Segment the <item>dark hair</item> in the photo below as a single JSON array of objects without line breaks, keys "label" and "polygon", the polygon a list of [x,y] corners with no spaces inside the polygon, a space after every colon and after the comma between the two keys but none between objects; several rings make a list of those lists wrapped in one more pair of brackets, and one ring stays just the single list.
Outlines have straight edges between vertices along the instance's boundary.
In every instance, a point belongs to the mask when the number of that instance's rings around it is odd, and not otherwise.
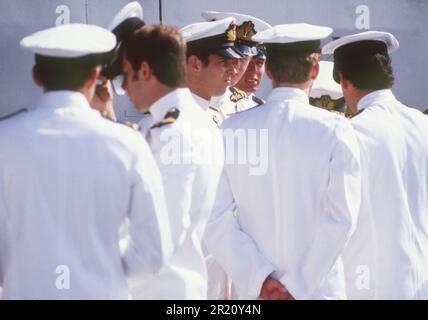
[{"label": "dark hair", "polygon": [[186,82],[186,44],[178,30],[172,26],[162,25],[146,25],[133,33],[124,43],[124,50],[126,59],[130,62],[135,71],[139,70],[143,61],[147,62],[155,75],[159,82],[171,88],[176,87],[184,86]]},{"label": "dark hair", "polygon": [[35,75],[41,82],[47,91],[70,90],[76,90],[82,88],[84,84],[88,81],[93,71],[96,66],[102,64],[102,58],[98,55],[92,55],[76,58],[60,58],[36,55],[35,60],[36,63],[34,69]]},{"label": "dark hair", "polygon": [[334,52],[335,62],[333,76],[336,82],[339,82],[339,72],[342,73],[343,77],[351,82],[357,89],[364,90],[375,90],[388,89],[392,87],[394,83],[394,76],[390,58],[385,43],[380,41],[369,41],[371,40],[352,43],[339,48]]},{"label": "dark hair", "polygon": [[202,62],[205,67],[209,64],[209,56],[213,53],[207,50],[194,50],[190,47],[189,46],[186,55],[187,60],[190,56],[194,55]]},{"label": "dark hair", "polygon": [[320,53],[314,51],[310,52],[301,52],[291,51],[287,46],[281,45],[267,45],[267,57],[266,64],[270,71],[275,82],[301,83],[305,82],[309,79],[309,75],[315,63],[319,62],[321,56]]}]

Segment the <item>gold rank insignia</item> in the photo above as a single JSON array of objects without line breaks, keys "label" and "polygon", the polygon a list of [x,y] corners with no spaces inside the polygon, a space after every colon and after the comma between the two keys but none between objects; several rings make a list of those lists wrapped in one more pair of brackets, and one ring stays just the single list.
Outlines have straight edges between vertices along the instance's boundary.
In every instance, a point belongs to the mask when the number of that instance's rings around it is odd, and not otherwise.
[{"label": "gold rank insignia", "polygon": [[330,110],[334,109],[335,105],[334,101],[328,95],[324,95],[319,98],[313,100],[315,100],[315,104],[317,107],[325,109]]},{"label": "gold rank insignia", "polygon": [[339,98],[341,99],[334,100],[328,95],[324,95],[318,98],[310,98],[310,104],[323,109],[329,110],[329,111],[338,109],[342,107],[345,103],[344,98]]},{"label": "gold rank insignia", "polygon": [[153,125],[152,125],[150,129],[159,128],[165,125],[171,124],[175,122],[178,119],[180,112],[177,108],[173,107],[167,112],[163,120]]},{"label": "gold rank insignia", "polygon": [[242,99],[244,99],[248,97],[246,93],[245,92],[233,87],[230,87],[230,91],[233,93],[230,96],[230,100],[235,103]]},{"label": "gold rank insignia", "polygon": [[231,23],[229,27],[226,31],[226,37],[227,41],[232,42],[234,42],[236,39],[236,25],[232,23]]},{"label": "gold rank insignia", "polygon": [[252,37],[256,34],[255,26],[253,22],[251,21],[245,21],[244,23],[237,27],[236,28],[236,38],[239,39],[247,41],[252,41]]}]

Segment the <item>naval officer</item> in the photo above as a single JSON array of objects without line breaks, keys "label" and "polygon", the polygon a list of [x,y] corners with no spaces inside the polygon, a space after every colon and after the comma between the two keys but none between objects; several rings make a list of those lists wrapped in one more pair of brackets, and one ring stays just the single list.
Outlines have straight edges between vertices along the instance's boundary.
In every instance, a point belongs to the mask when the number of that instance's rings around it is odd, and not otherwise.
[{"label": "naval officer", "polygon": [[271,28],[271,25],[260,19],[249,15],[230,12],[206,11],[202,13],[202,17],[208,21],[214,21],[230,17],[236,18],[236,35],[235,46],[241,53],[244,56],[238,60],[237,72],[232,79],[231,86],[229,86],[224,95],[218,96],[212,98],[211,105],[216,112],[216,116],[219,120],[218,125],[232,114],[263,104],[263,100],[255,96],[255,94],[261,82],[264,72],[264,68],[266,57],[265,47],[253,40],[254,35],[260,32]]},{"label": "naval officer", "polygon": [[[43,90],[43,94],[31,109],[25,110],[0,121],[0,264],[0,285],[5,299],[127,299],[129,295],[127,281],[134,282],[146,275],[158,272],[172,252],[169,223],[164,205],[163,188],[158,168],[147,144],[138,132],[104,118],[88,104],[94,94],[96,82],[106,54],[116,46],[116,39],[112,33],[100,27],[80,24],[71,24],[41,31],[24,38],[20,45],[35,54],[34,81]],[[129,221],[131,231],[121,252],[118,237],[119,228],[125,220]]]},{"label": "naval officer", "polygon": [[147,25],[133,33],[124,44],[123,67],[125,78],[123,85],[138,112],[149,112],[153,120],[150,126],[142,132],[147,139],[155,157],[162,176],[168,211],[172,225],[172,236],[175,247],[175,251],[168,265],[159,274],[146,277],[142,283],[132,289],[133,297],[139,299],[156,299],[191,300],[207,298],[207,275],[205,261],[202,249],[202,239],[207,221],[211,213],[223,162],[223,151],[221,135],[218,129],[208,116],[206,109],[197,104],[189,89],[185,88],[186,76],[186,44],[179,31],[173,27],[165,25]]},{"label": "naval officer", "polygon": [[216,124],[222,120],[218,115],[217,109],[209,104],[212,97],[224,95],[227,89],[231,84],[238,71],[239,60],[242,56],[241,52],[235,47],[236,33],[236,19],[232,17],[228,17],[217,21],[195,23],[185,27],[180,30],[187,44],[187,85],[198,104],[205,109]]},{"label": "naval officer", "polygon": [[335,81],[341,85],[347,104],[354,115],[351,121],[360,145],[362,172],[362,200],[357,229],[343,254],[348,295],[352,299],[428,299],[428,222],[427,218],[428,206],[428,119],[418,110],[406,106],[396,99],[392,91],[394,79],[390,54],[399,48],[399,41],[389,32],[369,31],[344,37],[327,44],[323,49],[324,53],[334,55],[334,67],[333,74]]},{"label": "naval officer", "polygon": [[259,155],[267,160],[267,165],[263,171],[252,170],[251,161],[226,161],[213,213],[207,227],[205,238],[208,249],[231,277],[237,289],[240,298],[253,299],[344,299],[346,295],[341,254],[354,229],[360,202],[360,173],[358,144],[348,120],[338,115],[314,108],[309,105],[309,90],[319,71],[320,40],[331,34],[332,28],[303,24],[277,25],[255,36],[254,41],[265,42],[267,49],[267,73],[273,82],[273,89],[264,105],[238,113],[226,120],[222,126],[226,149],[225,159],[232,159],[242,146],[234,141],[236,133],[257,129],[258,136],[265,135],[266,152]]}]

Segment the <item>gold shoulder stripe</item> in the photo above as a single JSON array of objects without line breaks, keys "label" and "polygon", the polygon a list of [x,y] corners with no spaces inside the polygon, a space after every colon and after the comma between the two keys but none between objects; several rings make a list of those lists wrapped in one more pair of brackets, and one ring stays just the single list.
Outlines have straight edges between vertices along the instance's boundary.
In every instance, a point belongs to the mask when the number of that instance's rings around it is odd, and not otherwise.
[{"label": "gold shoulder stripe", "polygon": [[173,107],[167,112],[163,120],[153,125],[152,125],[150,129],[159,128],[165,125],[171,124],[175,122],[178,119],[180,112],[177,108]]}]

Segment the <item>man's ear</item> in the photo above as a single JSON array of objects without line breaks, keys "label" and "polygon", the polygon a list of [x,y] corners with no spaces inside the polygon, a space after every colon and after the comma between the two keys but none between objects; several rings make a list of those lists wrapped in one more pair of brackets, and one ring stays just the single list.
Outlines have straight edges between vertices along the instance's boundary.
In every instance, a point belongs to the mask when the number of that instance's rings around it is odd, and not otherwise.
[{"label": "man's ear", "polygon": [[187,67],[189,71],[194,72],[199,72],[202,68],[203,64],[201,60],[195,55],[191,55],[187,60]]},{"label": "man's ear", "polygon": [[343,89],[348,89],[350,85],[350,81],[344,78],[342,73],[340,71],[339,73],[340,85],[341,85]]},{"label": "man's ear", "polygon": [[102,67],[98,66],[91,71],[90,78],[86,81],[85,86],[89,88],[96,85],[97,79],[98,79],[100,74],[101,68]]},{"label": "man's ear", "polygon": [[312,70],[311,71],[310,78],[311,80],[315,80],[318,76],[319,75],[320,67],[318,62],[316,62],[313,66]]},{"label": "man's ear", "polygon": [[150,65],[145,61],[142,61],[140,67],[140,68],[137,73],[138,73],[138,77],[139,79],[143,79],[145,81],[149,81],[153,75]]},{"label": "man's ear", "polygon": [[34,64],[32,71],[32,77],[35,84],[39,87],[44,88],[43,84],[38,75],[37,68],[36,64],[35,66]]}]

